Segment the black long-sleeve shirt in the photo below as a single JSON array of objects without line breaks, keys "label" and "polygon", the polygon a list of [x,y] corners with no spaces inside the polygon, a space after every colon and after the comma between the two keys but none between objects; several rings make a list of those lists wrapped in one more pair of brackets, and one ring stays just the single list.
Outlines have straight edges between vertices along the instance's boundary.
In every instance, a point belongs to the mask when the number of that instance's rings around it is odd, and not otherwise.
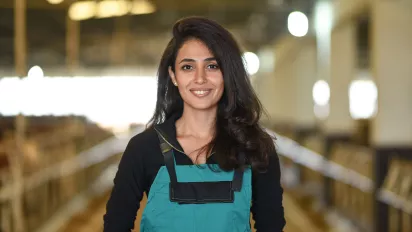
[{"label": "black long-sleeve shirt", "polygon": [[[134,223],[144,192],[149,193],[150,187],[154,180],[160,167],[164,165],[164,160],[161,152],[158,138],[155,129],[149,129],[131,138],[121,159],[114,181],[114,186],[109,200],[106,207],[106,213],[104,216],[104,232],[124,232],[129,231],[134,228]],[[252,172],[252,205],[251,210],[257,232],[281,232],[285,226],[284,211],[282,202],[283,190],[280,183],[280,171],[279,160],[276,154],[271,154],[270,157],[268,170],[264,173]],[[183,150],[177,141],[176,136],[175,119],[170,119],[159,126],[175,149],[175,162],[179,165],[193,165],[191,159],[181,152]],[[213,164],[213,158],[207,161]]]}]

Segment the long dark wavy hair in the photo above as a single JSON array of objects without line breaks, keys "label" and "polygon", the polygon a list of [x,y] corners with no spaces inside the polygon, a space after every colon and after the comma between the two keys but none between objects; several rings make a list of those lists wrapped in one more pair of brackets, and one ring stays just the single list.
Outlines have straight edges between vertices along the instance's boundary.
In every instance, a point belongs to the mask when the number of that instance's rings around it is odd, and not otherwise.
[{"label": "long dark wavy hair", "polygon": [[215,57],[223,75],[224,83],[224,91],[222,97],[218,103],[217,117],[215,123],[215,133],[210,143],[205,146],[208,153],[214,151],[213,159],[217,161],[222,170],[232,170],[243,165],[237,155],[243,152],[246,158],[246,165],[251,165],[253,170],[264,170],[268,163],[268,156],[276,152],[272,138],[260,127],[259,122],[263,109],[251,85],[249,77],[244,65],[240,48],[230,32],[214,21],[203,17],[187,17],[176,22],[173,27],[173,37],[168,44],[162,56],[158,70],[158,80],[157,101],[154,114],[149,123],[150,128],[165,121],[175,114],[183,114],[183,101],[178,90],[173,84],[168,72],[169,66],[174,72],[177,54],[182,45],[189,39],[198,39],[204,43]]}]

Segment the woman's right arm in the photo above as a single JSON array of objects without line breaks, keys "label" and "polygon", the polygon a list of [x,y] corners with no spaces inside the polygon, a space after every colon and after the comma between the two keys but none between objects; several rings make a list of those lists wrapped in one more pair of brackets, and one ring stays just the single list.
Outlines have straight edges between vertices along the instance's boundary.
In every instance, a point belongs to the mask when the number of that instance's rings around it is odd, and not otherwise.
[{"label": "woman's right arm", "polygon": [[142,151],[141,143],[139,147],[139,136],[134,136],[129,142],[124,152],[119,165],[118,170],[114,179],[114,186],[106,206],[106,213],[103,218],[104,222],[104,232],[129,232],[134,228],[134,224],[137,212],[140,206],[140,202],[147,185],[145,178],[143,157],[144,151]]}]

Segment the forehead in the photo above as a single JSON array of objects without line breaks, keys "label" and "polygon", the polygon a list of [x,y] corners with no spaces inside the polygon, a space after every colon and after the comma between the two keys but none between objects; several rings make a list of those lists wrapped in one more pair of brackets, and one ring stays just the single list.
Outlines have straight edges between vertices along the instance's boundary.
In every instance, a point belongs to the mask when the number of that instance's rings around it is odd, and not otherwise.
[{"label": "forehead", "polygon": [[177,60],[185,58],[191,58],[193,59],[198,58],[202,58],[202,59],[206,58],[213,57],[212,53],[209,49],[202,41],[195,39],[191,39],[187,41],[186,41],[179,50],[177,56]]}]

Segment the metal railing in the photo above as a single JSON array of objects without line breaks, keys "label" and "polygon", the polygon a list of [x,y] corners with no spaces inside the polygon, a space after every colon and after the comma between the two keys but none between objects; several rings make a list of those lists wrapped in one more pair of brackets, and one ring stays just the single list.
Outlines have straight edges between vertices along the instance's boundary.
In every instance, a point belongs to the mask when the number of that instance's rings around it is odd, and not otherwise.
[{"label": "metal railing", "polygon": [[[123,152],[128,142],[132,136],[143,131],[144,127],[140,126],[127,133],[109,138],[96,145],[69,158],[62,161],[51,164],[27,176],[22,176],[16,181],[11,171],[17,168],[10,166],[8,171],[2,169],[2,177],[8,175],[0,184],[0,231],[5,232],[28,231],[53,231],[69,217],[68,213],[82,198],[85,202],[85,196],[92,192],[96,192],[96,186],[101,187],[100,191],[104,191],[111,187],[112,179],[109,183],[107,176],[113,173],[113,163],[116,163],[118,159],[114,159]],[[68,180],[74,187],[73,194],[66,193],[64,189]],[[24,203],[28,195],[31,202],[38,207],[28,210]],[[44,204],[35,203],[31,193],[44,194],[38,201],[43,201]],[[65,214],[66,219],[55,219],[59,215]],[[17,201],[23,202],[23,206],[16,204]],[[17,223],[26,224],[22,225],[16,226]],[[60,220],[60,224],[55,223]]]},{"label": "metal railing", "polygon": [[[5,185],[0,187],[0,203],[11,202],[16,196],[20,196],[33,190],[42,185],[44,185],[51,181],[60,179],[79,172],[83,172],[94,165],[105,162],[115,155],[122,153],[131,137],[145,129],[141,126],[126,134],[110,138],[87,150],[67,160],[62,161],[24,178],[23,186],[17,187],[18,183],[10,182],[4,182]],[[335,162],[327,159],[320,154],[302,146],[293,140],[278,134],[270,130],[266,131],[276,138],[275,142],[279,155],[287,158],[298,164],[317,172],[326,177],[328,177],[366,193],[373,193],[375,187],[373,180],[362,174]],[[106,172],[99,175],[93,182],[92,187],[87,189],[88,192],[93,191],[95,192],[103,186],[107,189],[111,188],[113,180],[117,167],[111,163],[105,168]],[[411,213],[411,203],[405,200],[401,200],[386,190],[381,190],[380,199],[399,208],[405,208],[407,212]],[[49,228],[57,228],[57,226],[51,226],[52,221],[57,221],[52,216],[49,220],[44,222],[39,231],[54,231]],[[68,205],[75,205],[74,201],[70,201]],[[68,210],[67,204],[62,207]],[[100,188],[95,187],[100,185]]]},{"label": "metal railing", "polygon": [[267,133],[275,137],[276,138],[275,143],[279,154],[290,159],[296,163],[301,165],[312,170],[320,173],[324,176],[326,176],[349,185],[355,188],[357,188],[365,192],[372,192],[374,186],[373,181],[369,178],[351,169],[346,168],[341,165],[330,160],[325,159],[322,155],[311,150],[286,137],[284,137],[272,131],[267,129]]}]

